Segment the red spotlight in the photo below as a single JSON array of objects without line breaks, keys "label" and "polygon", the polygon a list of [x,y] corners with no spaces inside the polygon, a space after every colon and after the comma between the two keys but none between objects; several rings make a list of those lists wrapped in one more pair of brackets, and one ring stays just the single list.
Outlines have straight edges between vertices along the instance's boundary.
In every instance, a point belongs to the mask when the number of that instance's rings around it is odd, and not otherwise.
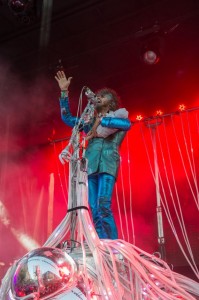
[{"label": "red spotlight", "polygon": [[137,115],[136,120],[141,121],[143,118],[141,115]]},{"label": "red spotlight", "polygon": [[179,106],[179,110],[182,111],[183,111],[187,108],[186,107],[184,104],[180,104]]},{"label": "red spotlight", "polygon": [[156,113],[157,116],[159,116],[163,115],[163,112],[161,110],[157,110]]}]

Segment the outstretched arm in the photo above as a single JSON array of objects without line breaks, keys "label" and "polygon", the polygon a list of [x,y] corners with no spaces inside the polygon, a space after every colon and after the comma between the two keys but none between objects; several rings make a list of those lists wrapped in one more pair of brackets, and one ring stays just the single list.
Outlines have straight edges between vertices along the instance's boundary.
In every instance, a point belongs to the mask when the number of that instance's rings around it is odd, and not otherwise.
[{"label": "outstretched arm", "polygon": [[71,113],[69,103],[68,96],[63,98],[62,97],[61,95],[60,101],[61,117],[62,121],[67,125],[71,127],[74,127],[77,123],[79,119],[78,118],[73,116]]},{"label": "outstretched arm", "polygon": [[72,77],[69,77],[67,80],[65,73],[62,71],[58,71],[56,74],[55,78],[58,84],[61,91],[60,103],[61,113],[61,117],[64,123],[69,126],[72,127],[74,127],[78,120],[76,117],[72,116],[69,105],[68,92]]}]

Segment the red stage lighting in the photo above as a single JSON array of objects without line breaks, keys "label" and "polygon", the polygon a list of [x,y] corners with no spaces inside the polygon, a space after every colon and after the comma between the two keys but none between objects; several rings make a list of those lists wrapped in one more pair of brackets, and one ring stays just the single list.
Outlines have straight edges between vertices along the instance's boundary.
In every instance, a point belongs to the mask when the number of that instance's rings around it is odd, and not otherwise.
[{"label": "red stage lighting", "polygon": [[156,113],[156,115],[160,116],[164,114],[163,113],[161,110],[157,110]]},{"label": "red stage lighting", "polygon": [[141,121],[143,118],[141,115],[137,115],[136,120]]},{"label": "red stage lighting", "polygon": [[186,107],[184,104],[180,104],[179,106],[179,110],[182,111],[183,111],[187,108]]}]

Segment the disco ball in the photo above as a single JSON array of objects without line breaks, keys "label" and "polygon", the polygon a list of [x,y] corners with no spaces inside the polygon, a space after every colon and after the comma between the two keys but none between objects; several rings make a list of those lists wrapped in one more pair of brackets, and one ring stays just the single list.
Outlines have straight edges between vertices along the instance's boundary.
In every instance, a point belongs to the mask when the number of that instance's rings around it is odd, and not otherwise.
[{"label": "disco ball", "polygon": [[153,65],[158,63],[160,59],[159,55],[156,51],[152,50],[150,50],[146,51],[143,55],[143,60],[146,64]]},{"label": "disco ball", "polygon": [[60,293],[63,291],[68,291],[76,286],[78,276],[77,275],[77,266],[74,260],[67,254],[60,249],[54,248],[44,247],[32,251],[22,258],[18,263],[12,279],[11,287],[11,291],[13,299],[23,299],[27,296],[33,297],[37,297],[40,299],[47,299]]}]

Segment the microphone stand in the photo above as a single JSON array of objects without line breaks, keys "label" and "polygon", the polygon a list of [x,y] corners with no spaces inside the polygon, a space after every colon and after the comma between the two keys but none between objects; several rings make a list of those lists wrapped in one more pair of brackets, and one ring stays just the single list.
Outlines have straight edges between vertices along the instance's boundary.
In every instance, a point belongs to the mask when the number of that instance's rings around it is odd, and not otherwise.
[{"label": "microphone stand", "polygon": [[[74,127],[68,144],[63,150],[60,155],[60,160],[63,161],[70,161],[69,175],[69,179],[71,183],[68,196],[71,197],[72,201],[71,200],[72,206],[68,203],[68,210],[77,207],[77,184],[78,186],[77,177],[77,173],[78,169],[77,167],[77,163],[80,159],[83,169],[85,166],[85,161],[83,160],[84,152],[80,153],[80,148],[82,147],[82,143],[80,143],[80,131],[82,130],[85,116],[89,114],[94,116],[94,104],[90,101],[89,101],[84,110],[77,123]],[[77,220],[77,214],[75,210],[70,212],[71,216],[71,227],[70,232],[71,248],[71,252],[74,248],[76,243],[75,242],[75,232]],[[69,152],[71,147],[73,152],[71,156]]]}]

